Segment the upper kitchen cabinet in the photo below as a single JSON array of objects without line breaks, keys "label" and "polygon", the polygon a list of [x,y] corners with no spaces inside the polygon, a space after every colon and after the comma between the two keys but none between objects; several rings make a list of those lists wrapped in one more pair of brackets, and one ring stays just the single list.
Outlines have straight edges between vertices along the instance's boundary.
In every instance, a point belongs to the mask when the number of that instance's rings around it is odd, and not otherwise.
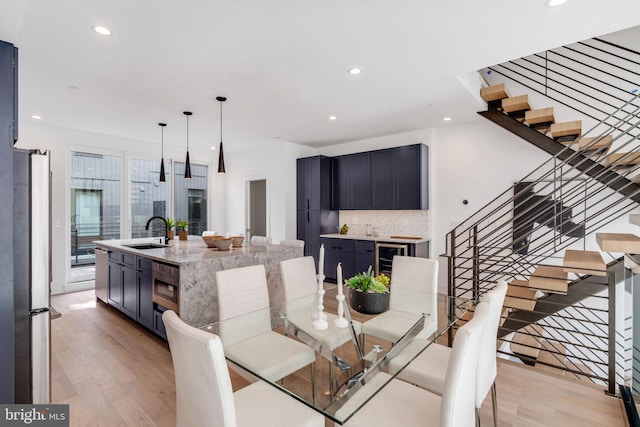
[{"label": "upper kitchen cabinet", "polygon": [[371,157],[369,152],[340,156],[333,158],[333,180],[332,207],[335,209],[348,210],[363,210],[370,209],[371,203]]},{"label": "upper kitchen cabinet", "polygon": [[348,210],[428,210],[428,146],[421,144],[373,151],[336,157],[333,160],[333,182],[332,205],[333,209]]},{"label": "upper kitchen cabinet", "polygon": [[18,137],[18,118],[17,114],[18,86],[18,50],[12,44],[0,41],[0,132],[2,132],[2,136],[0,140],[4,141],[7,135],[12,147]]},{"label": "upper kitchen cabinet", "polygon": [[429,197],[428,190],[428,146],[420,144],[402,147],[398,147],[395,151],[397,159],[396,186],[395,204],[394,209],[403,210],[425,210],[429,208],[428,201]]}]

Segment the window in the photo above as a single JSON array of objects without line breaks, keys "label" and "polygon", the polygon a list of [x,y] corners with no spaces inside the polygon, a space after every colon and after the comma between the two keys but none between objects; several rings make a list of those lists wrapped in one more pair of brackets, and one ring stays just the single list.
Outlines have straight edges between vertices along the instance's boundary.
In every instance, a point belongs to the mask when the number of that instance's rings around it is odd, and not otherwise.
[{"label": "window", "polygon": [[151,222],[149,231],[145,229],[148,220],[155,215],[164,218],[172,216],[171,207],[171,162],[165,160],[165,174],[167,183],[159,183],[160,161],[132,159],[130,168],[131,192],[131,238],[137,238],[164,235],[164,224],[159,220]]},{"label": "window", "polygon": [[184,163],[175,162],[175,215],[177,220],[189,222],[188,230],[190,235],[201,235],[203,231],[207,230],[207,200],[208,166],[191,164],[192,179],[188,180],[184,180]]},{"label": "window", "polygon": [[[94,240],[120,239],[120,211],[121,189],[120,185],[121,167],[121,157],[79,152],[72,152],[71,171],[71,233],[70,262],[72,267],[78,267],[95,263]],[[77,280],[84,280],[83,276]]]}]

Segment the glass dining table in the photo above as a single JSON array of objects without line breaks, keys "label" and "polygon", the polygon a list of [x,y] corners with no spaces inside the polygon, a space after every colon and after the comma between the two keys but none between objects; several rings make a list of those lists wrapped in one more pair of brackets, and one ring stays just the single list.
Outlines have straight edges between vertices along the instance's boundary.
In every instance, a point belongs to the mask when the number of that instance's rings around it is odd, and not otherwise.
[{"label": "glass dining table", "polygon": [[[398,339],[393,343],[368,335],[364,338],[359,333],[361,324],[377,315],[363,315],[353,312],[346,301],[340,303],[335,300],[335,296],[325,296],[324,313],[328,314],[327,329],[317,330],[318,301],[316,297],[307,297],[284,303],[271,305],[267,308],[225,320],[201,326],[202,330],[219,335],[225,347],[249,338],[258,331],[263,331],[266,322],[270,322],[271,330],[299,341],[312,348],[316,354],[316,361],[312,369],[302,369],[278,381],[273,381],[260,374],[245,360],[239,360],[225,353],[229,365],[243,377],[264,381],[340,425],[345,423],[422,351],[439,339],[446,345],[446,336],[471,306],[471,300],[417,291],[410,299],[418,303],[422,301],[436,301],[437,313],[412,314],[401,328]],[[342,328],[336,327],[334,320],[339,303],[343,308]],[[436,322],[435,331],[425,339],[421,332],[429,322]],[[334,340],[323,338],[340,334],[343,338],[348,334],[342,345],[326,345]],[[389,362],[402,360],[400,371],[389,372]]]}]

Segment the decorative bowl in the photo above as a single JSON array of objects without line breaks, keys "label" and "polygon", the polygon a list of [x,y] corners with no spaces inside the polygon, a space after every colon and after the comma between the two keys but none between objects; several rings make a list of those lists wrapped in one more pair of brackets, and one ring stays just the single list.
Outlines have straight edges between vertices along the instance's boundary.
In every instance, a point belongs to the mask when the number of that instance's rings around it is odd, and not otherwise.
[{"label": "decorative bowl", "polygon": [[207,244],[207,247],[212,248],[216,248],[216,241],[225,238],[222,236],[217,236],[219,235],[215,236],[202,236],[203,241]]},{"label": "decorative bowl", "polygon": [[232,236],[231,238],[233,247],[241,247],[243,243],[244,239],[244,236]]},{"label": "decorative bowl", "polygon": [[229,250],[232,243],[232,239],[230,238],[221,238],[216,240],[215,239],[215,244],[218,249],[221,250]]}]

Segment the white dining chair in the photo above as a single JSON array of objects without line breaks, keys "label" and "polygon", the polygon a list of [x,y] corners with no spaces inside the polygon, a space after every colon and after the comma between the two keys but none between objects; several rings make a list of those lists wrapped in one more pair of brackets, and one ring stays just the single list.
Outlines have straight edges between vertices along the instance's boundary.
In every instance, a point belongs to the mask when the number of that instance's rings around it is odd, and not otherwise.
[{"label": "white dining chair", "polygon": [[[333,323],[337,316],[331,313],[326,313],[329,327],[324,330],[317,330],[313,327],[311,315],[317,308],[317,299],[318,281],[314,258],[310,256],[285,260],[280,262],[280,267],[286,305],[286,312],[288,320],[302,329],[305,333],[323,346],[332,351],[348,342],[353,341],[351,326],[344,328],[336,328]],[[353,331],[356,337],[361,334],[361,323],[352,319]],[[333,361],[330,360],[330,377],[331,393],[333,390]]]},{"label": "white dining chair", "polygon": [[426,315],[424,327],[417,337],[426,338],[437,330],[437,288],[438,262],[432,259],[395,255],[392,262],[392,271],[390,283],[390,295],[389,310],[363,323],[362,328],[362,337],[363,347],[366,335],[372,335],[393,343],[400,339],[409,328],[419,319],[422,314]]},{"label": "white dining chair", "polygon": [[255,235],[251,237],[250,242],[251,245],[266,246],[271,244],[272,242],[272,238],[270,237]]},{"label": "white dining chair", "polygon": [[232,386],[221,340],[218,336],[198,329],[184,323],[173,311],[168,310],[163,313],[163,321],[165,326],[174,368],[176,391],[176,427],[220,426],[233,427],[291,426],[325,427],[324,416],[262,381],[251,384],[234,393]]},{"label": "white dining chair", "polygon": [[[388,426],[416,427],[420,426],[463,427],[473,426],[474,420],[474,402],[477,360],[480,344],[485,327],[489,308],[487,303],[482,302],[477,307],[475,317],[458,330],[453,346],[451,358],[445,376],[444,392],[441,396],[395,378],[387,373],[379,373],[368,383],[389,382],[361,408],[353,416],[345,425],[351,427]],[[352,396],[338,412],[338,416],[345,414],[354,409],[352,405],[360,405],[361,401],[356,394]],[[366,383],[357,393],[362,394],[369,393]]]},{"label": "white dining chair", "polygon": [[[312,395],[315,401],[315,351],[305,344],[273,331],[271,326],[272,314],[269,308],[269,300],[265,269],[263,265],[257,265],[217,271],[216,275],[219,315],[221,321],[240,316],[251,317],[251,321],[239,322],[228,328],[222,323],[219,333],[225,347],[225,353],[231,358],[267,380],[276,381],[309,365],[311,366]],[[238,373],[244,374],[241,368]]]},{"label": "white dining chair", "polygon": [[284,239],[280,241],[279,245],[292,246],[297,247],[304,248],[305,244],[304,240],[290,239]]},{"label": "white dining chair", "polygon": [[[487,325],[482,337],[480,352],[478,359],[475,399],[476,417],[476,424],[480,424],[480,408],[490,389],[492,396],[494,427],[498,419],[495,381],[497,373],[496,353],[497,331],[499,327],[501,313],[508,285],[505,281],[499,281],[495,287],[484,295],[480,300],[488,304],[489,310]],[[452,355],[452,348],[437,344],[432,344],[425,350],[409,363],[412,357],[420,347],[420,343],[412,343],[405,348],[403,353],[390,362],[389,371],[392,375],[407,365],[396,377],[437,394],[443,394],[446,370]]]}]

